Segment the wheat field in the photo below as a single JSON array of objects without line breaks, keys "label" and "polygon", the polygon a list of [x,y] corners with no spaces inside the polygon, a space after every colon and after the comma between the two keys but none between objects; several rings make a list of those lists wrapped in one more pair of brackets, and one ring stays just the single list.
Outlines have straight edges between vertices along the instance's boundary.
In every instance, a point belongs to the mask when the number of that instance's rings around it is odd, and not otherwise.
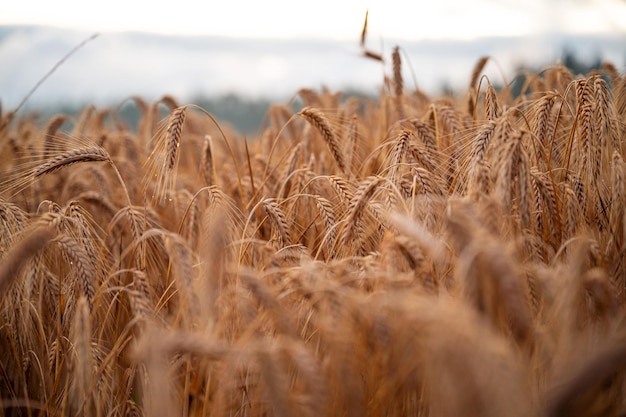
[{"label": "wheat field", "polygon": [[138,126],[124,125],[114,108],[85,107],[78,118],[59,114],[40,124],[34,117],[7,112],[0,116],[0,166],[0,416],[355,416],[622,416],[626,414],[625,232],[626,176],[625,154],[626,80],[610,63],[587,75],[572,74],[560,64],[527,75],[521,94],[515,97],[508,87],[496,88],[483,73],[488,57],[468,69],[468,90],[451,97],[433,97],[405,86],[399,49],[394,50],[377,99],[345,98],[338,92],[301,89],[295,94],[305,106],[297,110],[289,103],[271,105],[257,138],[246,138],[202,109],[167,96],[155,103],[129,97],[142,114]]}]

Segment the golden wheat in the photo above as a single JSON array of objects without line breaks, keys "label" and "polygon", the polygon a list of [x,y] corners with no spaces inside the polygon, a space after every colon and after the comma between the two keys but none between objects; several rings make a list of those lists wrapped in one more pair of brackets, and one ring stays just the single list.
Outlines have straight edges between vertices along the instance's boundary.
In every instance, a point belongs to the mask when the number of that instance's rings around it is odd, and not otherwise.
[{"label": "golden wheat", "polygon": [[[608,62],[597,72],[578,77],[561,64],[527,75],[519,97],[482,75],[489,58],[479,59],[470,75],[466,93],[432,99],[404,85],[399,47],[393,49],[379,98],[343,100],[337,91],[302,89],[296,92],[305,107],[298,111],[283,103],[272,106],[256,138],[247,139],[195,105],[182,105],[170,95],[150,104],[137,96],[128,100],[141,114],[138,126],[120,126],[115,109],[84,108],[70,132],[62,131],[67,115],[59,114],[40,124],[33,116],[2,112],[0,213],[0,415],[269,416],[273,415],[338,416],[617,416],[625,414],[626,372],[624,357],[626,282],[625,148],[626,78]],[[381,55],[366,49],[367,14],[360,43],[364,54],[385,63]],[[158,124],[164,105],[169,114]]]}]

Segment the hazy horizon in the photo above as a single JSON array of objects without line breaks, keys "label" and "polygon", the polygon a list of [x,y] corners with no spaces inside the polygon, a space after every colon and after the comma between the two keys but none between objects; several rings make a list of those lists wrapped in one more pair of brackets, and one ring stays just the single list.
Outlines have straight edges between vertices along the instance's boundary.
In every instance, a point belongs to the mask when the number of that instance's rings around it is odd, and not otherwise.
[{"label": "hazy horizon", "polygon": [[[200,96],[213,97],[231,93],[247,98],[267,98],[273,100],[285,100],[302,88],[342,90],[350,89],[376,94],[390,70],[390,62],[383,64],[363,57],[357,36],[353,41],[240,39],[227,37],[158,35],[138,32],[102,33],[79,50],[58,68],[29,100],[29,107],[63,103],[114,104],[132,95],[138,95],[148,100],[156,99],[165,94],[171,94],[184,102]],[[403,52],[403,71],[407,88],[418,87],[433,95],[444,87],[464,89],[474,64],[483,54],[492,56],[485,71],[495,84],[509,83],[519,66],[535,68],[557,63],[565,49],[570,49],[579,58],[585,60],[597,59],[610,61],[623,71],[626,61],[626,51],[622,36],[575,36],[557,33],[532,37],[492,37],[469,41],[427,40],[412,42],[390,39],[382,41],[376,46],[370,41],[368,48],[382,54],[388,61],[392,48],[398,44]],[[0,26],[0,99],[3,106],[11,108],[17,105],[37,82],[68,52],[92,33],[35,26]]]}]

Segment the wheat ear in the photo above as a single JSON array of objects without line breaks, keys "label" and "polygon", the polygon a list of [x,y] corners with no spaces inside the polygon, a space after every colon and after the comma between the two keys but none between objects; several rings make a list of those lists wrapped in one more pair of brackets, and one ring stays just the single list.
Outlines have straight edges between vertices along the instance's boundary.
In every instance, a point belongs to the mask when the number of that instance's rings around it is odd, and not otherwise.
[{"label": "wheat ear", "polygon": [[498,101],[496,92],[491,83],[488,83],[487,88],[485,95],[485,118],[489,120],[496,120],[501,114],[501,107]]},{"label": "wheat ear", "polygon": [[61,236],[56,241],[70,260],[70,263],[75,265],[79,277],[82,290],[89,304],[90,308],[93,306],[93,301],[95,294],[95,289],[93,283],[96,279],[96,268],[94,264],[94,260],[90,257],[86,249],[76,240],[68,236]]},{"label": "wheat ear", "polygon": [[9,251],[5,253],[0,264],[0,299],[10,285],[18,276],[23,267],[27,264],[29,260],[38,254],[53,238],[57,231],[50,227],[39,227],[26,233],[23,239],[12,247]]},{"label": "wheat ear", "polygon": [[402,97],[404,88],[404,84],[402,76],[402,70],[400,53],[398,45],[393,49],[392,58],[393,71],[394,91],[396,108],[398,113],[399,119],[405,119],[403,104],[402,103]]},{"label": "wheat ear", "polygon": [[76,163],[83,162],[106,161],[110,161],[110,157],[106,151],[102,148],[97,146],[92,146],[75,149],[66,152],[51,159],[35,168],[33,175],[35,178],[55,171],[69,165]]},{"label": "wheat ear", "polygon": [[400,180],[399,175],[400,169],[400,165],[405,157],[410,142],[413,135],[410,130],[404,129],[399,133],[394,141],[395,144],[391,153],[390,158],[389,176],[394,183],[398,184]]},{"label": "wheat ear", "polygon": [[358,229],[361,222],[362,215],[368,203],[372,198],[377,188],[385,179],[382,177],[369,177],[358,188],[350,203],[346,220],[342,233],[340,241],[341,245],[345,247],[349,247],[351,242],[350,241],[354,234],[355,229]]},{"label": "wheat ear", "polygon": [[264,200],[263,204],[268,214],[270,221],[274,227],[277,233],[279,240],[279,244],[281,247],[290,245],[292,241],[285,215],[284,214],[276,202],[271,200]]},{"label": "wheat ear", "polygon": [[345,160],[338,142],[337,137],[330,125],[328,120],[319,110],[308,107],[306,107],[297,113],[314,126],[322,135],[339,169],[343,172],[347,172]]},{"label": "wheat ear", "polygon": [[166,132],[166,152],[167,170],[173,170],[176,163],[183,129],[183,125],[186,117],[186,106],[175,108],[168,120],[168,124]]}]

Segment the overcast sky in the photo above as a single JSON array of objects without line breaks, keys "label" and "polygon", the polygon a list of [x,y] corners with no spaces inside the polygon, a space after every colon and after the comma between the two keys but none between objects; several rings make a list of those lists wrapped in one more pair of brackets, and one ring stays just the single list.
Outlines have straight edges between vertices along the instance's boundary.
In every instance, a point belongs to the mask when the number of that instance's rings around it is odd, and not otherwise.
[{"label": "overcast sky", "polygon": [[[0,27],[6,29],[0,43],[0,103],[10,107],[17,105],[37,82],[69,51],[96,31],[102,35],[77,52],[44,83],[28,101],[32,105],[64,101],[108,103],[136,94],[153,100],[164,94],[172,94],[185,101],[199,95],[217,95],[230,92],[253,97],[287,97],[302,87],[318,88],[323,85],[335,89],[355,88],[363,91],[376,92],[389,68],[362,56],[359,40],[366,9],[369,13],[367,48],[388,57],[393,46],[402,46],[406,82],[435,94],[444,85],[459,89],[465,88],[473,65],[483,54],[492,57],[485,72],[498,83],[508,83],[520,68],[538,68],[556,63],[566,49],[587,62],[598,59],[614,63],[622,72],[626,67],[626,0],[317,0],[313,2],[273,0],[180,0],[176,1],[110,0],[103,2],[60,0],[0,0]],[[42,25],[38,28],[8,29],[8,25]],[[199,37],[161,35],[206,35]],[[146,35],[130,32],[153,32]]]},{"label": "overcast sky", "polygon": [[204,0],[167,0],[108,0],[104,3],[79,0],[7,0],[0,3],[0,25],[15,24],[40,24],[94,31],[146,31],[171,34],[196,34],[238,37],[283,38],[353,39],[360,33],[365,13],[369,9],[369,35],[375,40],[380,37],[411,40],[418,40],[426,38],[469,39],[486,36],[521,36],[552,31],[574,33],[607,33],[626,32],[626,0],[436,0],[432,1],[380,0],[317,0],[313,2],[286,0]]}]

